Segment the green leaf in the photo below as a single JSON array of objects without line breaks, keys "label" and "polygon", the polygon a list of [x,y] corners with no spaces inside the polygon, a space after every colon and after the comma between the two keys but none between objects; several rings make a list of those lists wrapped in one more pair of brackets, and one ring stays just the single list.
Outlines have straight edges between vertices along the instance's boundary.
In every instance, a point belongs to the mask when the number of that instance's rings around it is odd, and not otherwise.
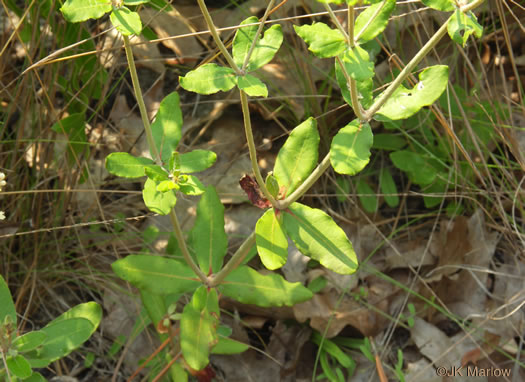
[{"label": "green leaf", "polygon": [[369,56],[368,52],[359,46],[355,46],[354,48],[349,48],[344,51],[339,57],[343,63],[344,69],[348,75],[350,77],[357,81],[364,81],[369,79],[374,76],[374,65]]},{"label": "green leaf", "polygon": [[[280,25],[273,25],[264,32],[264,36],[259,38],[250,57],[246,70],[248,72],[256,70],[272,60],[283,42],[283,33]],[[238,67],[242,67],[253,42],[259,25],[253,25],[246,27],[242,27],[237,30],[233,42],[232,52],[234,61]],[[259,22],[258,17],[252,16],[242,22],[240,25],[250,24]]]},{"label": "green leaf", "polygon": [[[438,194],[436,195],[428,196],[423,197],[425,208],[430,209],[439,205],[443,201],[443,196],[437,196],[438,195],[444,195],[447,190],[447,183],[440,178],[436,176],[435,181],[431,184],[423,189],[422,192],[426,194]],[[444,177],[446,178],[446,174]]]},{"label": "green leaf", "polygon": [[177,92],[172,92],[162,100],[154,122],[151,125],[152,132],[155,144],[159,152],[164,163],[168,163],[172,154],[176,149],[181,138],[182,134],[182,126],[183,122],[182,113],[180,106],[179,96]]},{"label": "green leaf", "polygon": [[279,192],[280,192],[280,188],[279,184],[277,180],[273,174],[273,172],[269,172],[267,176],[265,181],[265,185],[269,192],[274,198],[278,198]]},{"label": "green leaf", "polygon": [[294,129],[280,150],[276,159],[274,170],[274,175],[280,185],[286,188],[286,196],[293,192],[310,174],[316,165],[318,158],[318,149],[320,138],[318,133],[316,120],[310,117]]},{"label": "green leaf", "polygon": [[106,13],[112,10],[111,0],[67,0],[63,6],[60,9],[67,21],[74,23],[81,22],[90,19],[98,19]]},{"label": "green leaf", "polygon": [[129,282],[137,288],[147,290],[159,295],[183,293],[195,290],[200,284],[192,270],[185,264],[177,260],[151,255],[130,255],[122,259],[115,261],[112,265],[112,269],[120,278]]},{"label": "green leaf", "polygon": [[464,47],[470,35],[474,34],[478,38],[482,37],[483,31],[483,27],[478,23],[475,15],[471,12],[464,13],[457,9],[449,20],[447,25],[447,29],[448,33],[452,40]]},{"label": "green leaf", "polygon": [[171,180],[164,180],[157,184],[156,189],[158,192],[165,193],[172,190],[176,190],[180,188],[176,183]]},{"label": "green leaf", "polygon": [[30,377],[32,373],[31,367],[28,361],[21,355],[15,355],[17,356],[7,358],[6,362],[9,373],[21,379],[24,379]]},{"label": "green leaf", "polygon": [[399,169],[408,173],[410,180],[414,183],[420,185],[427,185],[433,182],[436,177],[437,173],[436,169],[421,155],[407,150],[402,150],[390,153],[390,157],[394,165]]},{"label": "green leaf", "polygon": [[146,168],[145,166],[144,171],[147,177],[156,183],[169,180],[170,182],[169,174],[161,167],[157,165],[152,165],[147,167]]},{"label": "green leaf", "polygon": [[372,147],[374,149],[389,150],[387,151],[397,150],[401,150],[407,143],[405,138],[393,134],[387,133],[374,134],[374,141]]},{"label": "green leaf", "polygon": [[373,213],[377,211],[378,205],[378,201],[374,191],[367,182],[360,178],[356,186],[359,199],[361,202],[365,210],[369,213]]},{"label": "green leaf", "polygon": [[[369,7],[358,16],[355,21],[355,36],[359,36],[358,42],[362,44],[373,39],[385,29],[387,25],[391,14],[395,8],[396,4],[396,0],[384,0],[383,2],[372,5]],[[370,22],[371,18],[378,12],[375,18]]]},{"label": "green leaf", "polygon": [[255,230],[256,238],[256,243],[259,256],[262,262],[267,269],[274,270],[280,268],[286,263],[288,254],[288,241],[281,222],[276,216],[274,209],[268,209],[261,218],[257,221]]},{"label": "green leaf", "polygon": [[321,58],[327,58],[337,56],[345,50],[346,46],[345,38],[338,29],[332,29],[327,25],[323,23],[315,23],[311,25],[293,26],[296,32],[308,45],[311,52],[315,55]]},{"label": "green leaf", "polygon": [[211,151],[198,149],[184,154],[180,154],[180,172],[185,173],[190,173],[199,172],[203,171],[212,166],[215,162],[217,158],[216,154]]},{"label": "green leaf", "polygon": [[217,292],[213,288],[208,291],[205,286],[201,286],[194,294],[190,303],[185,306],[182,315],[180,323],[180,339],[181,349],[185,360],[192,369],[197,370],[201,370],[208,366],[210,349],[217,344],[218,340],[217,331],[217,327],[219,323],[219,309]]},{"label": "green leaf", "polygon": [[373,143],[373,136],[371,128],[368,123],[360,124],[359,120],[356,119],[341,129],[339,131],[333,139],[330,150],[330,160],[333,167],[337,173],[349,175],[354,175],[361,171],[369,162],[371,154],[370,149]]},{"label": "green leaf", "polygon": [[16,337],[12,344],[15,349],[19,352],[23,353],[24,352],[30,351],[36,348],[42,344],[46,338],[46,333],[39,331],[32,331],[18,337]]},{"label": "green leaf", "polygon": [[153,181],[151,179],[147,179],[144,186],[143,193],[143,199],[146,205],[152,212],[157,213],[161,215],[165,215],[169,214],[171,210],[175,205],[177,200],[174,191],[161,192],[157,190],[157,184]]},{"label": "green leaf", "polygon": [[148,3],[151,0],[124,0],[124,5],[136,6],[137,5]]},{"label": "green leaf", "polygon": [[145,176],[145,167],[153,165],[154,163],[151,159],[142,157],[135,157],[128,153],[124,152],[116,152],[109,154],[106,158],[106,168],[111,174],[122,177],[131,178],[139,178]]},{"label": "green leaf", "polygon": [[53,321],[40,330],[46,334],[46,339],[40,348],[25,354],[32,367],[37,368],[41,368],[46,366],[52,362],[61,358],[67,355],[85,342],[90,337],[94,330],[93,325],[88,319],[82,318],[70,318],[57,321]]},{"label": "green leaf", "polygon": [[300,302],[306,301],[312,297],[312,293],[306,288],[298,282],[294,283],[287,282],[281,275],[273,273],[263,275],[251,268],[246,266],[241,266],[229,274],[221,284],[219,288],[223,294],[245,304],[252,304],[263,307],[280,306],[292,306]]},{"label": "green leaf", "polygon": [[389,194],[396,194],[398,193],[396,185],[391,173],[388,169],[384,168],[381,170],[379,178],[381,193],[385,194],[384,199],[389,207],[397,207],[399,204],[399,199],[398,195],[386,195]]},{"label": "green leaf", "polygon": [[425,6],[441,11],[448,11],[446,12],[453,11],[456,7],[456,1],[454,0],[421,0],[421,1]]},{"label": "green leaf", "polygon": [[186,74],[186,76],[178,78],[180,85],[186,90],[206,95],[217,93],[219,91],[230,91],[236,84],[236,76],[234,70],[230,68],[222,67],[216,64],[210,63],[201,66],[198,68]]},{"label": "green leaf", "polygon": [[[356,81],[356,85],[358,94],[358,99],[360,103],[364,108],[368,108],[372,104],[373,96],[373,78],[368,79],[363,81]],[[341,90],[342,95],[347,104],[353,108],[349,86],[340,64],[336,60],[335,65],[335,69],[336,79],[339,86]]]},{"label": "green leaf", "polygon": [[351,243],[342,229],[334,222],[330,216],[318,209],[314,209],[299,203],[293,203],[288,210],[284,211],[284,225],[286,232],[300,251],[304,254],[318,261],[327,268],[337,273],[344,274],[350,274],[356,271],[358,264],[357,257]]},{"label": "green leaf", "polygon": [[54,319],[47,325],[54,323],[67,319],[74,318],[83,318],[89,320],[93,326],[93,332],[97,328],[102,318],[102,308],[98,303],[94,302],[88,302],[86,303],[78,304]]},{"label": "green leaf", "polygon": [[204,273],[208,273],[210,269],[215,273],[222,267],[223,259],[227,252],[228,240],[224,227],[224,207],[220,201],[218,194],[212,186],[209,186],[199,201],[197,208],[197,216],[193,227],[190,233],[190,245],[196,254],[198,263],[201,269]]},{"label": "green leaf", "polygon": [[138,13],[132,11],[126,7],[123,6],[119,8],[114,8],[110,16],[111,23],[115,26],[117,30],[125,36],[133,35],[140,35],[142,29],[142,25],[140,17]]},{"label": "green leaf", "polygon": [[190,175],[185,175],[186,180],[184,182],[180,181],[178,184],[181,192],[187,195],[200,195],[204,193],[205,191],[205,187],[196,176]]},{"label": "green leaf", "polygon": [[337,362],[343,366],[344,368],[348,368],[352,366],[353,360],[345,353],[341,349],[336,343],[326,338],[322,338],[318,332],[314,331],[311,337],[312,342],[313,342],[319,346],[337,360]]},{"label": "green leaf", "polygon": [[419,82],[411,89],[407,89],[402,85],[398,88],[378,112],[378,115],[374,116],[377,120],[382,120],[381,116],[394,120],[405,119],[417,113],[422,107],[431,105],[437,100],[446,88],[448,81],[448,67],[444,65],[437,65],[424,69],[419,76]]},{"label": "green leaf", "polygon": [[47,381],[41,374],[37,372],[33,372],[29,378],[24,379],[24,382],[47,382]]},{"label": "green leaf", "polygon": [[259,96],[262,97],[268,97],[268,90],[265,84],[260,80],[258,78],[248,74],[244,75],[246,76],[241,76],[237,77],[237,84],[239,88],[244,91],[247,95],[255,97]]},{"label": "green leaf", "polygon": [[220,354],[227,355],[238,354],[243,352],[250,348],[250,346],[236,340],[228,338],[223,337],[219,335],[219,340],[217,344],[212,348],[211,353],[214,354]]},{"label": "green leaf", "polygon": [[0,327],[6,322],[6,317],[10,317],[9,319],[13,326],[13,328],[16,328],[17,319],[16,314],[14,303],[12,298],[11,293],[3,277],[0,274]]}]

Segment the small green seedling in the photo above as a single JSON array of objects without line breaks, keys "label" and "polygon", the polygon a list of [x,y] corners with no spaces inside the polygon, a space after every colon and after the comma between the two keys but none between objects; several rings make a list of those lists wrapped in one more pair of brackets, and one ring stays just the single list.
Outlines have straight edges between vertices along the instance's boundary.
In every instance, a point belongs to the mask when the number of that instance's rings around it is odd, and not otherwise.
[{"label": "small green seedling", "polygon": [[97,303],[91,302],[78,305],[70,309],[39,330],[32,331],[19,336],[17,332],[17,316],[11,294],[5,280],[0,275],[0,352],[3,360],[0,366],[0,379],[8,381],[21,381],[38,382],[46,380],[41,374],[33,369],[46,367],[53,362],[66,356],[79,347],[92,335],[99,325],[102,315],[102,309]]}]

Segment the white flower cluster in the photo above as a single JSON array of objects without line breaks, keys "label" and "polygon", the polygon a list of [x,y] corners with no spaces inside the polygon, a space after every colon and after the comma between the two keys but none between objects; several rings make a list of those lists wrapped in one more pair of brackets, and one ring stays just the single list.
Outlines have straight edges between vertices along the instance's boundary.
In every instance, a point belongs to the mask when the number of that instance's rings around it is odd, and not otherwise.
[{"label": "white flower cluster", "polygon": [[3,187],[7,184],[5,180],[5,174],[0,172],[0,191],[2,191],[2,187]]},{"label": "white flower cluster", "polygon": [[[7,183],[5,180],[5,174],[0,172],[0,191],[2,191],[2,187],[4,187]],[[5,220],[6,217],[4,212],[2,211],[0,211],[0,220]]]}]

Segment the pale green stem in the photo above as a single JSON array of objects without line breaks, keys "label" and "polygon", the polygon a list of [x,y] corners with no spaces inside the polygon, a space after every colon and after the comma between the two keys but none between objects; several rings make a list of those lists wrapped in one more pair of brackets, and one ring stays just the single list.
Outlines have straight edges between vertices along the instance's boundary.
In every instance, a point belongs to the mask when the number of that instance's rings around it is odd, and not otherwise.
[{"label": "pale green stem", "polygon": [[147,141],[153,157],[157,165],[162,166],[162,161],[154,141],[153,135],[141,89],[133,56],[132,48],[131,47],[128,36],[123,36],[124,45],[129,69],[132,81],[134,91],[145,130]]},{"label": "pale green stem", "polygon": [[209,13],[206,5],[203,0],[197,0],[199,6],[202,14],[204,18],[210,32],[217,46],[223,55],[230,66],[236,73],[238,75],[242,75],[242,71],[235,63],[232,57],[225,46],[220,37],[211,17]]},{"label": "pale green stem", "polygon": [[255,232],[251,232],[253,233],[246,239],[224,267],[216,274],[211,276],[208,285],[210,287],[214,287],[220,284],[228,274],[239,266],[244,260],[255,243]]},{"label": "pale green stem", "polygon": [[353,6],[349,6],[347,11],[348,31],[348,38],[350,47],[353,48],[355,45],[354,35],[355,21],[355,10]]},{"label": "pale green stem", "polygon": [[269,192],[266,187],[265,182],[262,177],[258,164],[257,159],[257,155],[252,131],[250,113],[249,111],[248,100],[246,93],[240,89],[240,97],[243,115],[245,132],[247,141],[252,168],[258,184],[266,199],[268,199],[273,206],[277,206],[277,202],[273,196]]},{"label": "pale green stem", "polygon": [[365,121],[365,118],[363,114],[363,109],[359,101],[358,92],[357,88],[356,81],[350,77],[345,68],[343,63],[339,57],[336,57],[336,59],[341,68],[343,74],[346,80],[350,92],[352,107],[356,115],[360,121]]},{"label": "pale green stem", "polygon": [[[123,36],[125,50],[134,91],[137,101],[144,126],[149,147],[155,160],[158,165],[162,165],[162,160],[154,142],[153,135],[144,101],[139,82],[133,55],[128,36]],[[208,280],[206,275],[201,271],[191,256],[186,245],[180,225],[174,210],[170,210],[170,217],[176,238],[181,249],[183,256],[188,264],[203,283],[207,284]]]},{"label": "pale green stem", "polygon": [[175,236],[184,258],[186,262],[203,283],[206,285],[208,284],[208,278],[200,269],[191,256],[186,245],[185,239],[182,231],[177,217],[174,209],[171,209],[170,214],[170,218],[174,231]]},{"label": "pale green stem", "polygon": [[[419,63],[437,44],[447,33],[448,20],[455,16],[451,16],[438,30],[418,52],[399,74],[393,82],[389,86],[379,97],[370,108],[369,110],[365,111],[364,116],[366,121],[369,121],[375,114],[386,102],[403,82],[412,72]],[[485,0],[477,0],[460,9],[462,12],[466,12],[475,8],[481,4]]]},{"label": "pale green stem", "polygon": [[260,35],[264,27],[264,25],[269,15],[269,13],[272,8],[275,1],[276,0],[270,0],[264,15],[263,16],[261,20],[254,39],[246,56],[245,60],[243,64],[242,69],[243,73],[245,71],[257,42]]},{"label": "pale green stem", "polygon": [[277,209],[283,210],[287,208],[291,204],[297,200],[305,194],[308,190],[320,177],[330,166],[330,157],[329,152],[314,170],[302,184],[284,200],[278,202]]},{"label": "pale green stem", "polygon": [[328,13],[332,21],[336,26],[337,28],[348,42],[350,41],[349,36],[346,32],[345,30],[340,23],[335,14],[329,5],[330,4],[324,3],[324,6]]}]

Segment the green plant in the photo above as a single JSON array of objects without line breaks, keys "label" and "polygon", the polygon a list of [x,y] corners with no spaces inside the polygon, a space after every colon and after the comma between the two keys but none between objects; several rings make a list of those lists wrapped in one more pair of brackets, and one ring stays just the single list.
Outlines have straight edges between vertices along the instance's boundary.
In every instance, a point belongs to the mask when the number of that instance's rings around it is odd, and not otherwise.
[{"label": "green plant", "polygon": [[0,275],[0,350],[2,358],[2,363],[0,367],[0,378],[9,381],[24,381],[37,382],[46,380],[40,373],[32,370],[34,368],[43,368],[55,361],[66,356],[85,342],[97,328],[102,316],[102,309],[97,303],[91,302],[77,305],[53,320],[41,329],[18,335],[17,330],[17,316],[11,294],[5,280]]},{"label": "green plant", "polygon": [[[433,8],[454,13],[386,88],[382,93],[374,97],[374,63],[363,46],[383,31],[395,6],[395,0],[360,1],[372,5],[355,18],[356,0],[322,0],[336,28],[320,23],[295,27],[295,31],[307,44],[312,53],[321,58],[335,58],[335,76],[345,100],[352,108],[356,118],[338,131],[331,143],[329,152],[318,164],[319,136],[316,120],[311,117],[295,127],[279,152],[273,172],[264,179],[258,166],[247,97],[267,97],[267,86],[252,73],[272,60],[282,43],[283,35],[279,24],[263,29],[275,1],[271,0],[262,19],[250,17],[240,24],[233,40],[231,54],[220,38],[204,1],[198,0],[198,4],[215,42],[229,66],[212,63],[204,64],[180,78],[180,85],[188,91],[207,94],[239,88],[246,136],[254,177],[246,175],[240,183],[253,204],[265,210],[254,231],[224,265],[228,240],[224,230],[224,209],[214,188],[205,186],[192,174],[206,169],[215,163],[215,154],[204,149],[180,154],[177,149],[181,136],[182,116],[177,93],[169,94],[162,102],[154,122],[150,124],[139,83],[129,36],[141,34],[142,26],[138,13],[128,8],[148,3],[148,0],[127,0],[110,2],[106,0],[67,0],[61,10],[68,21],[75,22],[98,18],[109,12],[112,23],[122,34],[134,90],[141,114],[152,159],[135,157],[127,153],[112,153],[106,159],[108,172],[127,178],[146,178],[143,191],[144,202],[151,211],[170,217],[174,233],[173,250],[184,262],[171,258],[147,255],[130,255],[113,263],[113,269],[118,276],[139,288],[144,305],[153,323],[166,325],[169,334],[172,321],[180,321],[179,340],[163,356],[168,365],[159,374],[169,372],[173,380],[185,380],[188,372],[195,373],[208,367],[210,352],[234,353],[246,349],[227,338],[228,332],[219,326],[219,297],[223,295],[244,303],[266,307],[296,304],[311,297],[313,292],[298,283],[290,283],[277,273],[261,274],[245,264],[254,245],[263,264],[272,271],[286,264],[289,238],[302,253],[339,274],[351,274],[358,269],[357,256],[345,233],[325,212],[297,202],[330,166],[340,175],[356,175],[369,164],[374,139],[370,123],[372,119],[386,123],[409,118],[425,107],[433,104],[445,90],[448,80],[448,66],[436,65],[423,69],[418,75],[418,82],[407,87],[403,84],[421,61],[447,32],[453,40],[464,45],[469,35],[481,36],[481,29],[470,11],[483,2],[476,0],[459,8],[453,0],[426,0],[422,2]],[[197,208],[197,219],[187,239],[182,231],[174,209],[178,193],[202,196]],[[428,165],[410,151],[397,150],[391,156],[395,164],[421,184],[429,184],[435,177],[420,169]],[[338,4],[347,3],[348,29],[344,30],[328,4]],[[192,297],[179,314],[171,307],[183,293],[192,293]],[[328,354],[334,357],[333,346],[325,345],[321,360],[324,371],[330,370]],[[390,193],[394,188],[391,174],[383,172],[381,176],[382,188]],[[357,186],[359,193],[371,193],[371,187],[363,179]],[[377,210],[377,200],[363,199],[366,210]],[[351,364],[338,358],[338,362],[348,368]],[[169,342],[170,335],[163,333],[160,338]],[[341,374],[328,377],[340,381]],[[399,201],[391,199],[390,203],[395,206]]]}]

